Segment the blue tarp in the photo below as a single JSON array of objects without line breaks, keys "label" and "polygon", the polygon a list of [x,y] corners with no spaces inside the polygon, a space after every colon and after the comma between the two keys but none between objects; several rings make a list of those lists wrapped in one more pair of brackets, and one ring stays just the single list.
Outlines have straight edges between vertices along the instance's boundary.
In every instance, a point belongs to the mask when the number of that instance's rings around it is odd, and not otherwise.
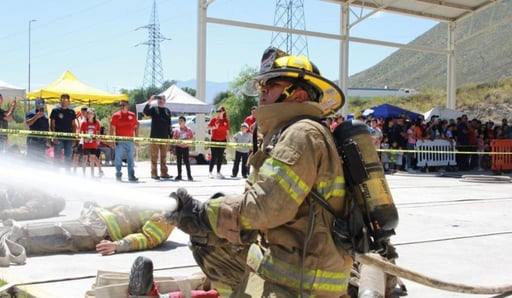
[{"label": "blue tarp", "polygon": [[366,117],[373,114],[376,118],[382,118],[380,117],[386,118],[390,117],[394,118],[399,116],[403,114],[407,114],[412,121],[422,115],[399,107],[388,104],[383,104],[381,105],[372,107],[361,112]]}]

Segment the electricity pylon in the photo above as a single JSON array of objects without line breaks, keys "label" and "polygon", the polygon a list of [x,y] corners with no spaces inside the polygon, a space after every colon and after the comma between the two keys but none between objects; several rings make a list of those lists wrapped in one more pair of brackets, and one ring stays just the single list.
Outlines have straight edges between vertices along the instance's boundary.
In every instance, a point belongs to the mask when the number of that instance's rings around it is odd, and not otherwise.
[{"label": "electricity pylon", "polygon": [[[306,30],[304,11],[304,4],[302,0],[277,0],[274,17],[274,26],[292,29]],[[306,36],[282,32],[273,32],[272,35],[271,45],[286,51],[287,53],[295,55],[304,55],[309,57],[307,40]]]},{"label": "electricity pylon", "polygon": [[160,32],[160,26],[158,18],[158,14],[156,4],[156,0],[154,0],[150,20],[148,25],[137,28],[136,30],[141,29],[148,29],[148,41],[136,45],[147,45],[148,47],[143,83],[143,87],[160,87],[164,82],[162,62],[160,48],[160,43],[169,39],[163,36]]}]

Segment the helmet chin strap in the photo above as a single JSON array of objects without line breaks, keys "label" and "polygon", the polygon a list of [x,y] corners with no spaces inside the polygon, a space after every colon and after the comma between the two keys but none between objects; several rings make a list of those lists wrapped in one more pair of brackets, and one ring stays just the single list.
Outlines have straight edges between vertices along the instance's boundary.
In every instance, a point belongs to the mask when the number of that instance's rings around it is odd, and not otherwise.
[{"label": "helmet chin strap", "polygon": [[279,103],[284,101],[287,98],[292,95],[295,90],[300,86],[299,83],[304,77],[305,71],[301,70],[299,73],[298,77],[293,79],[288,79],[288,80],[291,84],[283,90],[283,91],[279,97],[275,102],[275,103]]},{"label": "helmet chin strap", "polygon": [[275,102],[275,103],[279,103],[284,101],[287,98],[292,95],[295,90],[296,90],[297,86],[295,83],[292,83],[292,84],[285,88],[279,97]]}]

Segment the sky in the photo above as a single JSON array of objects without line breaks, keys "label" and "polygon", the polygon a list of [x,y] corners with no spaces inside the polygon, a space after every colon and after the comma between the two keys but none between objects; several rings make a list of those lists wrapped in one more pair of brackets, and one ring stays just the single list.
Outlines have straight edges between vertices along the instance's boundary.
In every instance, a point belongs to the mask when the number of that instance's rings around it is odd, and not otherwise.
[{"label": "sky", "polygon": [[[0,80],[28,89],[29,39],[30,43],[30,90],[34,91],[56,80],[68,69],[82,82],[108,92],[118,93],[121,88],[130,89],[139,88],[143,82],[148,46],[141,44],[148,40],[148,29],[137,29],[150,23],[153,0],[53,0],[49,1],[33,0],[2,0],[2,14],[0,30]],[[156,0],[161,34],[169,39],[160,44],[164,80],[190,81],[196,77],[197,12],[198,0]],[[263,50],[270,45],[273,32],[208,23],[206,50],[206,80],[214,82],[231,82],[247,67],[258,67]],[[437,24],[435,21],[391,14],[379,13],[374,16],[354,26],[349,33],[353,36],[407,44]],[[207,16],[268,25],[274,25],[275,0],[215,0],[209,7]],[[336,34],[340,32],[340,5],[322,0],[304,0],[304,15],[307,30]],[[309,57],[320,69],[323,75],[333,80],[339,79],[339,41],[314,37],[307,37]],[[398,49],[351,42],[349,50],[349,75],[361,72],[377,63]],[[355,15],[368,13],[356,8],[351,12],[351,22],[355,21]],[[29,22],[31,28],[29,37]]]}]

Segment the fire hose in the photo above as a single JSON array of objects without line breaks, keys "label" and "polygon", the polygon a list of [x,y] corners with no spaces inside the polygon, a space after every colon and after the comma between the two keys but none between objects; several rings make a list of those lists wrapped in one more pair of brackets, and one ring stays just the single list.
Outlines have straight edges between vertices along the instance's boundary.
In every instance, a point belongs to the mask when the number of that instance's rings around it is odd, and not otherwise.
[{"label": "fire hose", "polygon": [[[376,254],[365,254],[361,255],[357,255],[356,259],[360,264],[377,268],[386,273],[402,278],[430,287],[446,291],[470,294],[489,295],[495,295],[508,293],[512,292],[512,285],[496,286],[487,287],[481,286],[473,286],[457,283],[453,283],[444,281],[421,274],[394,264],[384,260]],[[95,277],[95,275],[88,275],[73,278],[69,278],[45,280],[22,283],[12,283],[0,287],[0,293],[4,292],[13,287],[43,283],[82,279]],[[164,269],[172,269],[181,268],[183,267],[173,267]],[[182,266],[185,267],[195,267],[196,265],[191,266]]]},{"label": "fire hose", "polygon": [[496,286],[487,287],[481,286],[474,286],[457,283],[448,282],[427,276],[396,265],[384,260],[373,254],[356,255],[356,260],[362,264],[378,268],[386,273],[402,278],[430,287],[446,291],[471,294],[490,295],[504,294],[507,293],[512,292],[512,285]]}]

